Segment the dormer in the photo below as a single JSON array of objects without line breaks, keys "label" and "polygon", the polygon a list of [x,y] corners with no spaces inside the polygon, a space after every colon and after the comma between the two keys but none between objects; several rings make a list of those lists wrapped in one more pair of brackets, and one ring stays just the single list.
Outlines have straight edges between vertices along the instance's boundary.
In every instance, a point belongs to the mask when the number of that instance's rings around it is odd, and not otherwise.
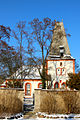
[{"label": "dormer", "polygon": [[60,53],[60,57],[63,57],[64,53],[64,46],[59,46]]}]

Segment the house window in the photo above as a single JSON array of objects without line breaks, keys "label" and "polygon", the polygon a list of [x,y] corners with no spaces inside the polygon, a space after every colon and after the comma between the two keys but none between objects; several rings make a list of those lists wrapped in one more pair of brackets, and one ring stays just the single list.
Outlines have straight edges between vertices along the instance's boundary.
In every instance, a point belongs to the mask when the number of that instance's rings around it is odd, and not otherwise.
[{"label": "house window", "polygon": [[65,75],[65,70],[66,69],[62,68],[62,75]]},{"label": "house window", "polygon": [[64,82],[63,81],[62,86],[65,88],[66,87],[66,83]]},{"label": "house window", "polygon": [[62,62],[60,62],[60,66],[62,66]]},{"label": "house window", "polygon": [[26,83],[25,88],[25,94],[27,95],[31,95],[31,84],[30,83]]},{"label": "house window", "polygon": [[59,68],[58,67],[56,71],[58,72],[55,74],[60,75],[61,73],[61,69]]},{"label": "house window", "polygon": [[56,75],[58,76],[62,75],[65,75],[65,68],[57,68],[56,71]]},{"label": "house window", "polygon": [[38,86],[38,88],[42,88],[42,83],[39,83]]},{"label": "house window", "polygon": [[57,81],[54,85],[55,90],[57,88],[59,88],[59,83]]}]

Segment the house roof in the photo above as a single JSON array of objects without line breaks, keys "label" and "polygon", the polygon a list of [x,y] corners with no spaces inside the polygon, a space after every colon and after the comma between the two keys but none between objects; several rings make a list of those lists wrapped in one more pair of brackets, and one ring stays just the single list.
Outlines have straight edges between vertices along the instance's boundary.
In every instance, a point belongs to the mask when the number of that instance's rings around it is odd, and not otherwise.
[{"label": "house roof", "polygon": [[71,55],[70,52],[68,44],[66,35],[64,27],[63,22],[56,22],[55,27],[53,33],[53,37],[51,45],[51,49],[50,50],[49,55],[58,55],[56,56],[60,55],[60,48],[61,46],[64,47],[64,54],[67,55]]},{"label": "house roof", "polygon": [[[13,75],[7,78],[8,79],[34,79],[32,80],[37,79],[41,79],[40,75],[38,71],[37,66],[29,66],[23,65],[25,66],[22,66],[22,73],[21,71],[20,67],[14,74],[11,74]],[[22,75],[21,77],[21,72],[22,74]],[[40,68],[40,70],[41,70],[41,69]]]}]

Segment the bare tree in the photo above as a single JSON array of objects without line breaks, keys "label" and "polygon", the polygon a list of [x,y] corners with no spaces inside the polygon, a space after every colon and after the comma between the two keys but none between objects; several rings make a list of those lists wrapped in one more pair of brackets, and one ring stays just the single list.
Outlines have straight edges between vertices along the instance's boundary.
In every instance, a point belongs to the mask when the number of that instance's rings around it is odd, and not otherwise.
[{"label": "bare tree", "polygon": [[10,35],[11,31],[10,27],[6,27],[2,25],[0,25],[0,40],[7,40],[8,39],[9,40],[10,39]]},{"label": "bare tree", "polygon": [[16,48],[19,55],[20,65],[20,70],[19,75],[21,75],[21,79],[23,79],[23,65],[25,65],[25,61],[27,60],[27,54],[26,56],[27,51],[27,47],[24,45],[27,45],[29,43],[25,41],[27,41],[28,34],[26,30],[26,22],[25,21],[21,21],[17,23],[15,28],[16,29],[12,31],[12,35],[15,40],[16,44],[15,48]]},{"label": "bare tree", "polygon": [[[6,27],[2,25],[0,25],[0,83],[1,83],[6,79],[11,78],[13,73],[14,73],[20,68],[21,62],[19,58],[19,54],[17,50],[15,49],[14,48],[14,47],[10,45],[11,30],[9,27]],[[15,85],[17,83],[16,81]]]},{"label": "bare tree", "polygon": [[[3,56],[2,52],[5,48],[5,45],[7,45],[8,46],[6,42],[10,39],[10,35],[11,31],[10,27],[6,27],[2,25],[0,25],[0,82],[3,81],[4,75],[3,73],[2,75],[2,72],[5,73],[3,68],[4,64],[3,66],[2,56]],[[4,43],[5,43],[6,44],[4,44]],[[3,44],[3,45],[2,46],[2,44]]]},{"label": "bare tree", "polygon": [[[29,23],[32,29],[31,30],[30,43],[32,39],[32,48],[30,47],[31,49],[29,51],[30,58],[28,59],[33,63],[31,64],[36,65],[39,72],[40,76],[42,80],[42,87],[45,88],[45,81],[49,78],[47,74],[46,73],[46,60],[49,53],[51,44],[53,31],[55,23],[55,21],[51,21],[51,19],[49,18],[44,18],[43,21],[38,20],[40,19],[35,19]],[[42,71],[41,69],[42,66]]]},{"label": "bare tree", "polygon": [[1,40],[0,43],[0,76],[2,79],[6,79],[10,76],[15,72],[16,72],[16,70],[20,67],[20,63],[18,54],[13,47],[9,46],[6,42]]}]

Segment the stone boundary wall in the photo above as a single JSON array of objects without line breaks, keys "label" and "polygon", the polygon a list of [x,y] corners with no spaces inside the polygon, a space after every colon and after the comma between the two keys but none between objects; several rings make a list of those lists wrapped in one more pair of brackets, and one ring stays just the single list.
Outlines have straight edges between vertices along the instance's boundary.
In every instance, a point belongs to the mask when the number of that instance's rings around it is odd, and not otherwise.
[{"label": "stone boundary wall", "polygon": [[[45,112],[48,110],[45,110],[50,108],[48,107],[50,107],[53,109],[54,113],[62,113],[60,114],[65,113],[80,113],[80,91],[76,91],[70,90],[72,91],[64,90],[53,90],[47,89],[49,90],[39,89],[35,89],[35,95],[34,93],[35,97],[35,106],[34,111],[37,112]],[[54,103],[54,110],[52,107]],[[47,109],[43,109],[46,107],[44,106],[49,106],[47,107],[46,108]]]},{"label": "stone boundary wall", "polygon": [[24,90],[20,88],[0,88],[0,115],[3,115],[3,117],[5,113],[5,115],[9,114],[7,115],[11,114],[9,115],[19,113],[23,111],[23,100]]}]

